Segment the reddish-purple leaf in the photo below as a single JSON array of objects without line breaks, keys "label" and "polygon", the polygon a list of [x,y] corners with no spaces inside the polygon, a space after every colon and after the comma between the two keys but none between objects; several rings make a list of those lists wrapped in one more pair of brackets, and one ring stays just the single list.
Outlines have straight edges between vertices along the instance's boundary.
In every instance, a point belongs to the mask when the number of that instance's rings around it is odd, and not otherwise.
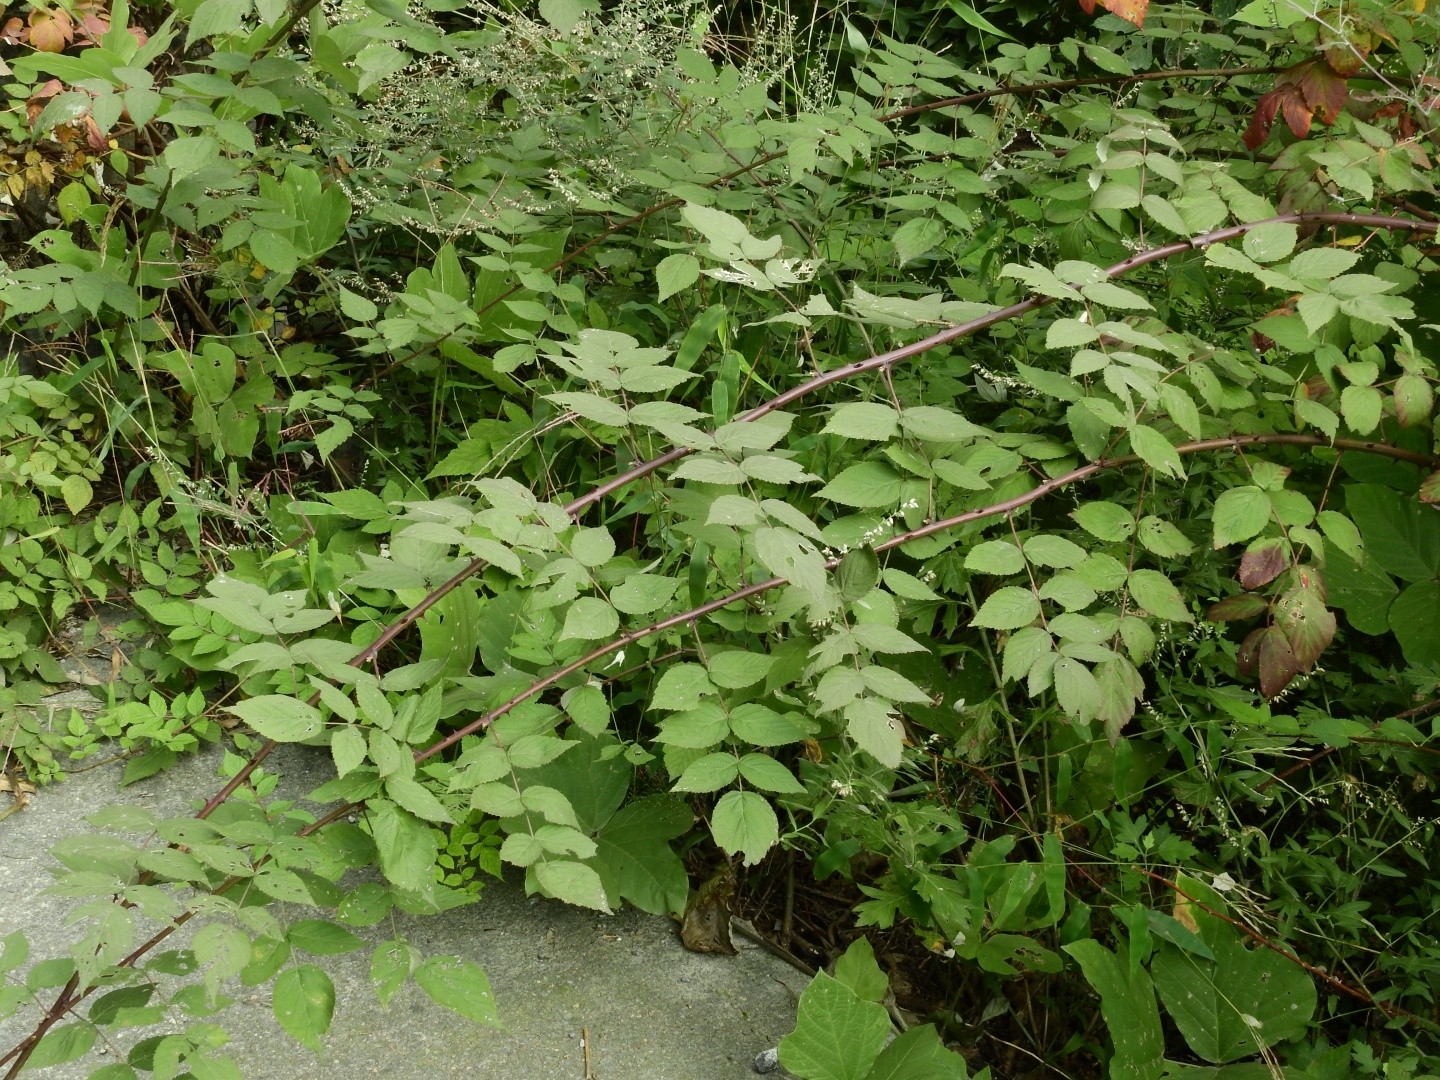
[{"label": "reddish-purple leaf", "polygon": [[1269,606],[1268,602],[1262,597],[1251,593],[1241,593],[1224,599],[1212,605],[1208,610],[1206,616],[1209,621],[1216,622],[1238,621],[1252,619],[1266,612]]},{"label": "reddish-purple leaf", "polygon": [[1270,583],[1289,566],[1285,542],[1277,538],[1269,538],[1253,543],[1242,557],[1238,575],[1239,582],[1247,589],[1255,589]]},{"label": "reddish-purple leaf", "polygon": [[1301,672],[1302,668],[1293,652],[1284,632],[1278,627],[1270,627],[1261,633],[1258,651],[1258,670],[1261,693],[1267,699],[1273,699]]}]

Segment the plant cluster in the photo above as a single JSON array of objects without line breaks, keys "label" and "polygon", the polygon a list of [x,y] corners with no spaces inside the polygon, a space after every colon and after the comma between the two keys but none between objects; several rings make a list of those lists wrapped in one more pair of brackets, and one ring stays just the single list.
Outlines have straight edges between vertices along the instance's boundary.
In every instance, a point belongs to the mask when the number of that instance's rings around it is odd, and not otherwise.
[{"label": "plant cluster", "polygon": [[[116,738],[137,780],[204,743],[225,742],[225,783],[192,819],[111,808],[55,851],[90,921],[69,956],[30,965],[23,935],[5,939],[0,1009],[39,1006],[34,1032],[0,1060],[11,1071],[83,1057],[100,1031],[187,1016],[184,1033],[148,1038],[98,1076],[235,1076],[215,1014],[230,981],[271,983],[278,1022],[318,1053],[334,1007],[329,976],[297,955],[347,952],[395,910],[443,915],[508,865],[532,892],[600,910],[684,911],[687,852],[711,850],[747,872],[827,879],[854,897],[857,927],[907,933],[940,965],[953,1002],[888,1043],[887,982],[863,937],[808,989],[780,1061],[802,1078],[983,1076],[1017,1040],[1041,1063],[1135,1078],[1433,1076],[1440,1070],[1440,946],[1433,926],[1440,696],[1440,442],[1435,396],[1434,17],[1410,4],[1155,5],[1119,0],[1045,20],[1025,4],[817,12],[808,23],[760,6],[720,26],[702,6],[542,0],[536,8],[223,0],[67,9],[31,3],[8,22],[0,318],[13,346],[0,382],[0,655],[6,744],[37,780]],[[61,620],[102,601],[131,605],[137,648],[97,718],[53,728],[19,710],[61,677],[45,648]],[[497,1009],[482,969],[393,939],[372,950],[381,1001],[409,980],[467,1018],[493,1023]],[[281,742],[323,747],[335,764],[319,819],[276,797],[264,763]],[[924,35],[954,14],[968,29],[947,52]],[[185,950],[160,946],[189,921],[202,924]],[[346,871],[373,864],[384,880],[353,886]]]}]

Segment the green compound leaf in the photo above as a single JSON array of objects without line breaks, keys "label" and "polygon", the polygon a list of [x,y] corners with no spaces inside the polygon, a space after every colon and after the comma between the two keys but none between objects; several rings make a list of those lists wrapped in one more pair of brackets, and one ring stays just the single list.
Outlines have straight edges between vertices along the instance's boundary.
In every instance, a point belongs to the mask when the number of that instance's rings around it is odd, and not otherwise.
[{"label": "green compound leaf", "polygon": [[286,1032],[317,1054],[322,1053],[321,1037],[328,1032],[333,1016],[335,1000],[334,986],[329,976],[319,967],[312,965],[301,965],[282,972],[275,983],[272,1002],[274,1015]]}]

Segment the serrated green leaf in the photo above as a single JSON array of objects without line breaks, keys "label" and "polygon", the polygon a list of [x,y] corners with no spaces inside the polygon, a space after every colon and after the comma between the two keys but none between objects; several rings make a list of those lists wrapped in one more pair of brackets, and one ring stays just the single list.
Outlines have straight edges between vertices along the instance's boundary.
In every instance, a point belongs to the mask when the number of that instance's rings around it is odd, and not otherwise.
[{"label": "serrated green leaf", "polygon": [[742,854],[745,865],[751,866],[758,864],[773,846],[778,843],[779,833],[778,820],[769,802],[754,792],[732,790],[725,793],[716,804],[711,817],[712,834],[717,844],[728,854]]},{"label": "serrated green leaf", "polygon": [[1040,614],[1040,602],[1031,589],[1012,586],[1007,586],[997,590],[986,599],[972,621],[973,626],[998,630],[1015,630],[1030,625]]},{"label": "serrated green leaf", "polygon": [[275,982],[272,994],[272,1004],[275,1017],[285,1031],[317,1054],[323,1053],[321,1037],[329,1031],[334,1011],[335,995],[333,983],[324,970],[314,965],[300,965],[283,971]]},{"label": "serrated green leaf", "polygon": [[666,257],[656,266],[655,275],[658,291],[657,300],[662,303],[672,296],[685,290],[695,283],[700,275],[700,261],[687,252],[677,252]]},{"label": "serrated green leaf", "polygon": [[500,1023],[494,996],[486,974],[477,964],[454,956],[432,956],[423,961],[415,971],[414,976],[417,984],[435,1002],[477,1023],[500,1027]]},{"label": "serrated green leaf", "polygon": [[1229,489],[1221,493],[1215,503],[1213,512],[1214,548],[1218,549],[1253,538],[1263,531],[1271,521],[1272,508],[1269,500],[1260,488],[1252,485],[1246,485]]}]

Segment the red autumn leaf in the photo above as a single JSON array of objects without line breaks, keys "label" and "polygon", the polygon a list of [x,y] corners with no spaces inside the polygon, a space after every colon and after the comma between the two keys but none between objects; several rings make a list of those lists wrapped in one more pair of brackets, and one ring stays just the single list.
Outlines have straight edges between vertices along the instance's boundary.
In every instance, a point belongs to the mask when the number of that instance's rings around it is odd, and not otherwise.
[{"label": "red autumn leaf", "polygon": [[1272,581],[1287,568],[1288,562],[1283,541],[1276,539],[1269,539],[1256,542],[1242,557],[1238,576],[1243,588],[1252,589],[1261,587]]},{"label": "red autumn leaf", "polygon": [[37,8],[29,16],[29,42],[37,51],[56,53],[60,52],[74,39],[74,25],[69,15],[61,8],[52,12]]},{"label": "red autumn leaf", "polygon": [[1263,95],[1257,100],[1255,113],[1242,138],[1247,148],[1253,151],[1259,148],[1267,139],[1280,104],[1280,90],[1273,90]]},{"label": "red autumn leaf", "polygon": [[1266,612],[1269,606],[1268,601],[1262,597],[1249,593],[1241,593],[1226,598],[1214,604],[1207,610],[1206,617],[1209,621],[1216,622],[1236,621],[1252,619]]},{"label": "red autumn leaf", "polygon": [[1298,87],[1292,85],[1284,88],[1283,95],[1280,100],[1280,109],[1286,123],[1297,139],[1304,139],[1309,133],[1314,110],[1304,98],[1303,93]]},{"label": "red autumn leaf", "polygon": [[1332,124],[1344,107],[1349,92],[1346,78],[1332,69],[1329,64],[1313,60],[1302,64],[1291,70],[1295,72],[1307,106],[1323,123]]},{"label": "red autumn leaf", "polygon": [[1262,640],[1267,632],[1267,628],[1262,627],[1251,631],[1244,640],[1237,651],[1236,660],[1238,673],[1248,678],[1254,676],[1258,667],[1259,649]]},{"label": "red autumn leaf", "polygon": [[1283,631],[1291,651],[1302,670],[1309,670],[1333,639],[1336,629],[1336,617],[1325,605],[1321,580],[1313,568],[1301,573],[1299,584],[1282,595],[1276,604],[1275,613],[1277,626]]},{"label": "red autumn leaf", "polygon": [[28,32],[18,17],[13,17],[6,21],[0,32],[0,41],[10,45],[18,45],[24,43],[28,35]]},{"label": "red autumn leaf", "polygon": [[1255,114],[1242,138],[1248,149],[1255,150],[1266,140],[1277,113],[1283,116],[1287,125],[1298,140],[1309,135],[1312,119],[1317,116],[1325,124],[1332,124],[1343,109],[1348,96],[1348,82],[1319,57],[1295,65],[1280,75],[1274,89],[1261,96],[1257,101]]},{"label": "red autumn leaf", "polygon": [[1440,503],[1440,471],[1431,474],[1422,481],[1419,491],[1420,499],[1424,502],[1432,504]]},{"label": "red autumn leaf", "polygon": [[[1149,0],[1099,0],[1099,5],[1109,12],[1129,21],[1138,28],[1142,27],[1148,8]],[[1094,14],[1097,0],[1078,0],[1079,5],[1086,14]]]},{"label": "red autumn leaf", "polygon": [[1258,669],[1261,694],[1268,699],[1273,699],[1301,672],[1302,668],[1284,632],[1277,627],[1272,627],[1261,632],[1258,648]]}]

